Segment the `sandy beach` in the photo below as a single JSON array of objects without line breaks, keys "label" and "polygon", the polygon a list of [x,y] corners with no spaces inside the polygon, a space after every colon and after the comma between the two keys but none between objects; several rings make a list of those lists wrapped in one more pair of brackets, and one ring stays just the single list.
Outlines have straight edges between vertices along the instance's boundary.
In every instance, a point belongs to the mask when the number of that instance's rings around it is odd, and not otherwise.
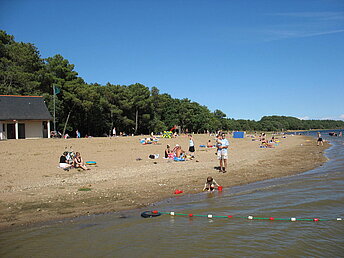
[{"label": "sandy beach", "polygon": [[[322,152],[330,145],[316,146],[315,139],[303,136],[289,136],[285,138],[279,137],[280,143],[276,148],[259,148],[259,141],[254,141],[250,138],[238,139],[227,138],[230,142],[229,153],[229,164],[227,173],[219,173],[215,168],[219,163],[215,154],[216,150],[197,147],[206,143],[209,139],[214,140],[208,135],[195,135],[194,139],[196,147],[196,158],[190,161],[178,162],[162,159],[166,145],[180,144],[184,150],[188,150],[188,137],[182,136],[172,139],[160,139],[158,144],[143,145],[139,143],[140,136],[131,137],[66,139],[45,139],[0,141],[0,228],[12,228],[18,226],[29,225],[33,223],[97,213],[110,212],[142,207],[173,196],[176,189],[182,190],[186,194],[201,192],[207,176],[213,176],[219,184],[226,188],[236,185],[246,184],[251,182],[301,173],[321,165],[326,159]],[[85,161],[96,161],[97,165],[86,171],[74,169],[67,171],[58,168],[59,157],[65,149],[80,152]],[[149,154],[161,154],[158,159],[148,159]],[[87,187],[90,191],[80,191]]]}]

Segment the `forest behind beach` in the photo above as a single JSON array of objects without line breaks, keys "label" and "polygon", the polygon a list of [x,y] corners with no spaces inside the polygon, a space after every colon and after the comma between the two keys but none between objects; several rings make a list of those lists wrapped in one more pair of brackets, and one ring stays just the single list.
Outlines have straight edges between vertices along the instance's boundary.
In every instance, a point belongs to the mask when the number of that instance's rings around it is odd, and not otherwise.
[{"label": "forest behind beach", "polygon": [[73,64],[59,54],[46,58],[42,58],[35,44],[15,41],[15,37],[0,29],[0,95],[18,95],[43,96],[49,110],[53,114],[55,97],[56,121],[56,129],[62,132],[66,124],[66,131],[74,136],[72,132],[78,129],[82,135],[102,136],[110,133],[114,125],[118,132],[124,132],[128,134],[147,134],[151,132],[161,132],[170,129],[176,125],[180,126],[182,132],[190,132],[201,133],[209,131],[225,130],[260,131],[276,131],[344,128],[344,121],[336,120],[302,120],[296,117],[284,116],[264,116],[259,121],[229,118],[236,114],[227,114],[218,109],[211,111],[208,107],[187,98],[180,99],[174,98],[167,93],[161,93],[157,87],[148,87],[139,83],[128,85],[113,84],[109,82],[104,86],[97,83],[88,83],[78,75]]}]

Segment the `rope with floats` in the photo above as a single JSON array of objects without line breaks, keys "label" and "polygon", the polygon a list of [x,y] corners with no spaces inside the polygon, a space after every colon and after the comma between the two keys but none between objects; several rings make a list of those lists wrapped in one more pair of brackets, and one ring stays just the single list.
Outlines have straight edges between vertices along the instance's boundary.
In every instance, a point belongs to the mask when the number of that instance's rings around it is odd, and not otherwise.
[{"label": "rope with floats", "polygon": [[321,221],[342,221],[342,218],[339,217],[334,219],[330,219],[310,218],[295,218],[297,217],[285,218],[265,217],[245,216],[219,215],[211,215],[213,214],[202,215],[192,214],[176,213],[172,211],[170,212],[162,212],[155,210],[151,211],[146,211],[141,213],[141,217],[147,218],[156,217],[162,215],[180,216],[193,217],[203,217],[211,219],[214,218],[218,218],[237,219],[258,220],[282,221],[293,221],[291,222],[300,221],[312,221],[316,222]]}]

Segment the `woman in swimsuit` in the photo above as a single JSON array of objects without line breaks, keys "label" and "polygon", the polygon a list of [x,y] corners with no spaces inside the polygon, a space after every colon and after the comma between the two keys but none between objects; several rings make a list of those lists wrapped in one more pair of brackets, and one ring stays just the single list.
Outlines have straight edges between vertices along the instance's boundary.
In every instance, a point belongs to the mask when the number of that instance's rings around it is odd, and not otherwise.
[{"label": "woman in swimsuit", "polygon": [[77,168],[82,168],[84,170],[91,170],[85,166],[82,158],[79,152],[76,152],[76,155],[74,159],[74,167]]},{"label": "woman in swimsuit", "polygon": [[165,158],[169,158],[169,156],[172,152],[170,148],[170,145],[167,145],[165,152]]}]

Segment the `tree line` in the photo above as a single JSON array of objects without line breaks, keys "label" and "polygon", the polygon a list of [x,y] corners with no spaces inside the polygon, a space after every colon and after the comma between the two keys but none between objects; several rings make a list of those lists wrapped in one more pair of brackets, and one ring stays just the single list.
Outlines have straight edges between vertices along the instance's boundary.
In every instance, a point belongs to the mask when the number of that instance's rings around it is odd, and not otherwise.
[{"label": "tree line", "polygon": [[[128,133],[141,134],[147,134],[151,132],[161,132],[169,129],[176,125],[180,126],[182,131],[200,133],[208,131],[226,130],[263,131],[306,130],[314,128],[319,129],[327,129],[344,128],[344,122],[335,120],[301,120],[295,117],[277,116],[265,116],[259,121],[228,118],[226,114],[220,110],[211,111],[205,106],[186,98],[182,99],[174,98],[166,93],[161,93],[157,87],[150,88],[138,83],[127,85],[117,85],[109,83],[102,85],[95,83],[90,84],[85,82],[74,69],[74,65],[58,54],[52,57],[41,58],[39,51],[32,43],[16,42],[13,36],[0,29],[0,95],[36,95],[43,96],[49,110],[52,115],[54,107],[54,96],[56,104],[56,124],[57,130],[62,131],[66,123],[67,132],[71,132],[77,129],[84,135],[100,136],[111,131],[114,126],[120,131]],[[54,95],[53,86],[55,86],[58,94]]]}]

